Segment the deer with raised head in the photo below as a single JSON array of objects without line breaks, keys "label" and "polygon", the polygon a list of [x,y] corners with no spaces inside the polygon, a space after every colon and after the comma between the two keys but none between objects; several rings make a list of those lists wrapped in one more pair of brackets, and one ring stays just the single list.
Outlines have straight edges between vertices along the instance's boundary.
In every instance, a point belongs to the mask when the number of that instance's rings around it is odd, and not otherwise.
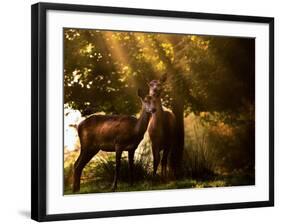
[{"label": "deer with raised head", "polygon": [[117,187],[121,160],[122,151],[128,151],[129,166],[130,174],[130,182],[133,183],[133,172],[134,154],[136,149],[143,138],[144,134],[147,129],[151,113],[155,110],[151,101],[150,96],[146,96],[141,90],[137,91],[142,103],[142,106],[139,118],[133,116],[121,115],[93,115],[87,118],[78,125],[78,131],[81,147],[80,154],[74,165],[73,188],[73,192],[76,192],[80,190],[80,180],[82,171],[85,166],[100,150],[108,152],[115,152],[116,156],[116,165],[114,178],[111,191],[115,191]]},{"label": "deer with raised head", "polygon": [[160,162],[160,151],[163,150],[163,154],[161,162],[161,171],[162,177],[167,177],[167,164],[168,156],[173,146],[175,130],[175,115],[170,111],[164,109],[162,105],[161,97],[162,87],[166,79],[166,74],[159,80],[152,80],[149,84],[149,94],[152,98],[152,102],[155,106],[155,110],[153,110],[148,127],[148,131],[152,145],[153,159],[153,172],[154,176],[156,175],[158,166]]}]

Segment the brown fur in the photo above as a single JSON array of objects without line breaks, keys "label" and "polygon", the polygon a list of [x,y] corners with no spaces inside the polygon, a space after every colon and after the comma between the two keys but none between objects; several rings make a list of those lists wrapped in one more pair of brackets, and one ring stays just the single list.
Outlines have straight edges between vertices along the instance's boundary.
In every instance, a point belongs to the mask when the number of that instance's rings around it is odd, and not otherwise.
[{"label": "brown fur", "polygon": [[149,123],[148,130],[149,135],[152,143],[152,149],[154,161],[153,162],[153,169],[154,175],[156,175],[158,166],[160,161],[160,151],[163,150],[163,155],[161,163],[161,172],[164,177],[167,175],[167,162],[168,156],[170,151],[173,146],[173,142],[175,130],[175,118],[174,114],[170,111],[165,111],[163,109],[160,97],[153,96],[152,98],[155,102],[156,106],[156,111],[152,115]]},{"label": "brown fur", "polygon": [[154,101],[156,106],[156,112],[152,114],[149,124],[148,128],[148,132],[152,143],[152,149],[154,161],[153,160],[154,174],[156,176],[158,166],[160,161],[160,151],[163,150],[163,156],[161,162],[161,170],[162,176],[166,176],[167,168],[167,162],[168,156],[174,144],[175,136],[175,116],[173,112],[163,110],[161,99],[161,96],[163,85],[167,78],[167,74],[165,74],[158,80],[154,80],[150,81],[149,86],[149,94],[152,98],[152,101]]},{"label": "brown fur", "polygon": [[[116,152],[116,166],[114,179],[112,187],[113,192],[116,189],[120,166],[122,151],[128,151],[130,171],[130,176],[131,184],[133,181],[133,162],[135,150],[142,139],[148,124],[150,115],[144,102],[142,99],[142,108],[140,116],[138,119],[132,116],[118,115],[93,115],[87,118],[78,125],[78,133],[81,145],[81,149],[80,154],[74,165],[73,192],[76,192],[80,190],[80,179],[82,171],[86,164],[101,150],[108,152]],[[139,94],[140,97],[145,98]]]}]

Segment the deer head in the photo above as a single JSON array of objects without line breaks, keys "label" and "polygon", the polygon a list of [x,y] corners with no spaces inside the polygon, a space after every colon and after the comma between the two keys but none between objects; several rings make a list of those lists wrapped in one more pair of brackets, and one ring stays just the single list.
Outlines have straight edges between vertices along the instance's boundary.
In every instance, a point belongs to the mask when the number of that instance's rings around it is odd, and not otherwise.
[{"label": "deer head", "polygon": [[162,91],[163,86],[167,78],[167,74],[166,73],[158,80],[154,80],[150,81],[148,85],[149,85],[149,94],[150,96],[154,96],[159,97]]},{"label": "deer head", "polygon": [[159,97],[147,95],[144,100],[144,104],[146,109],[149,113],[153,114],[160,110],[162,106],[161,103],[161,99],[160,101]]}]

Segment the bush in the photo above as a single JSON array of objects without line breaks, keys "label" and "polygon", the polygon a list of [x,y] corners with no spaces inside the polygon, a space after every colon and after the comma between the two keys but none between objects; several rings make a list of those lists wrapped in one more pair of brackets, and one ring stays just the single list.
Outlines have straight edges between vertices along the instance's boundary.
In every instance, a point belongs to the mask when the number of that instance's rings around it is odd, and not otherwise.
[{"label": "bush", "polygon": [[185,136],[185,149],[183,153],[184,172],[186,176],[190,176],[193,178],[198,178],[207,179],[214,176],[216,164],[215,154],[215,150],[210,143],[208,137],[208,131],[200,122],[196,117],[193,117],[193,122],[188,122],[187,120],[189,126],[186,125]]},{"label": "bush", "polygon": [[190,114],[185,119],[185,147],[183,156],[185,175],[195,178],[201,178],[205,179],[209,177],[213,177],[214,175],[251,176],[251,179],[254,179],[254,169],[255,160],[254,140],[255,142],[254,133],[254,124],[251,122],[237,122],[227,123],[223,121],[221,115],[209,115],[210,119],[205,119],[205,117],[197,116],[194,114]]},{"label": "bush", "polygon": [[[95,167],[92,171],[93,173],[94,171],[95,180],[98,181],[106,182],[110,183],[112,182],[114,178],[116,162],[115,161],[115,155],[111,155],[106,158],[99,157],[98,161],[96,162]],[[134,180],[135,182],[144,180],[145,179],[150,176],[150,174],[144,165],[141,161],[135,161],[134,164]],[[120,173],[118,181],[123,182],[125,182],[129,183],[130,179],[130,173],[128,161],[127,157],[122,157],[121,162],[120,169]]]}]

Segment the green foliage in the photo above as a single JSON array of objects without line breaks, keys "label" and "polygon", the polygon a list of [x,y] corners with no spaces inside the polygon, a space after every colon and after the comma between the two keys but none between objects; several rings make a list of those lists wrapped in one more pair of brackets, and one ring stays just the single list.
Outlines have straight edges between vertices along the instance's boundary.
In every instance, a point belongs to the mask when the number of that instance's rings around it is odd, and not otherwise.
[{"label": "green foliage", "polygon": [[236,112],[246,104],[254,105],[254,89],[252,85],[254,81],[254,39],[222,37],[183,35],[122,32],[76,29],[64,29],[64,78],[65,100],[72,108],[82,111],[89,107],[93,108],[93,112],[120,113],[130,114],[138,112],[139,105],[136,93],[136,88],[147,88],[146,81],[159,77],[167,71],[169,78],[164,89],[164,105],[170,107],[175,98],[180,97],[183,101],[186,111],[217,111]]}]

